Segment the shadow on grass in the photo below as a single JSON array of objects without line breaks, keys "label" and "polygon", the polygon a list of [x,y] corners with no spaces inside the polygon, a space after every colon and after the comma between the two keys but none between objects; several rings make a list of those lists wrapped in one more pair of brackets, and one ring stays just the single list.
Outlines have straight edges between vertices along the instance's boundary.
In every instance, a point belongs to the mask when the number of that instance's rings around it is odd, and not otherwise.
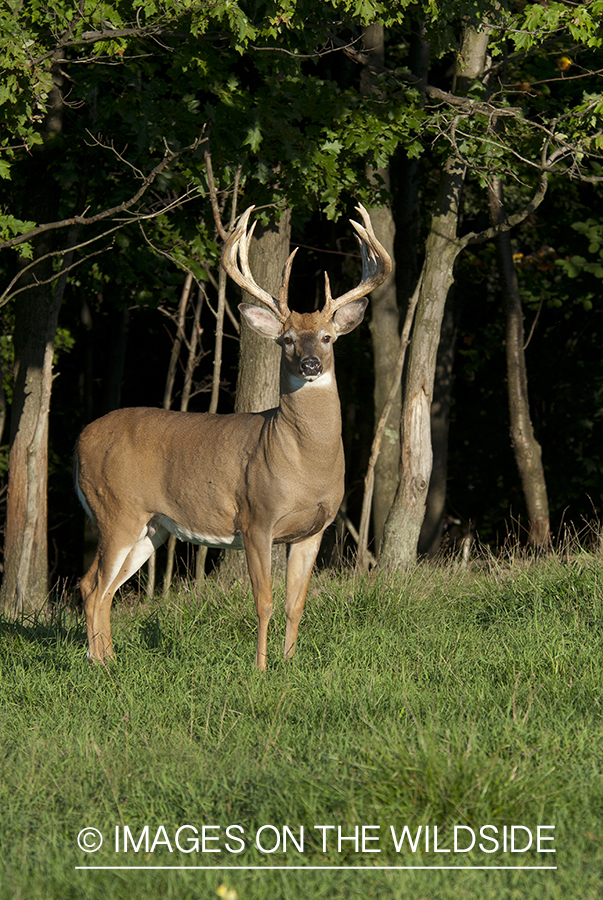
[{"label": "shadow on grass", "polygon": [[64,606],[48,606],[44,609],[15,617],[0,613],[0,641],[2,645],[21,644],[35,644],[44,650],[55,650],[59,647],[84,646],[86,642],[86,631],[83,617]]},{"label": "shadow on grass", "polygon": [[174,648],[174,639],[166,633],[162,623],[162,616],[156,611],[151,611],[142,617],[136,628],[137,638],[140,643],[142,649],[146,651],[164,651],[167,655],[171,654]]}]

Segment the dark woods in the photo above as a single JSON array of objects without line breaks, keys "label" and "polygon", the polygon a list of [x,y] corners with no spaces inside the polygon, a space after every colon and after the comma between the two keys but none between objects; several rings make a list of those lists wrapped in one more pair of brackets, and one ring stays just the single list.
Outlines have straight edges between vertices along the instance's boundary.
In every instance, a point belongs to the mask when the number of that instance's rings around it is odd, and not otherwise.
[{"label": "dark woods", "polygon": [[[366,323],[337,345],[336,357],[347,471],[343,512],[320,557],[325,565],[354,557],[374,428],[389,390],[407,305],[424,274],[402,380],[383,438],[381,461],[394,446],[387,473],[378,468],[368,546],[374,557],[395,540],[384,521],[405,468],[405,386],[420,378],[430,406],[433,465],[417,495],[426,524],[398,559],[458,549],[469,534],[496,550],[508,539],[535,544],[528,478],[520,476],[521,436],[513,427],[509,409],[509,300],[488,192],[504,184],[502,223],[512,223],[508,253],[518,292],[519,394],[541,456],[549,528],[541,544],[556,541],[568,525],[582,532],[600,518],[603,495],[603,390],[601,280],[600,161],[601,101],[595,86],[600,23],[586,4],[580,28],[539,5],[513,4],[505,23],[498,4],[444,4],[438,18],[425,22],[413,7],[392,12],[379,3],[335,4],[331,22],[311,2],[269,9],[261,4],[195,4],[186,12],[167,2],[161,15],[142,6],[137,15],[116,3],[110,23],[82,5],[56,4],[52,17],[35,4],[18,14],[19,36],[6,29],[0,48],[0,66],[19,75],[7,82],[0,190],[1,357],[6,404],[1,453],[6,556],[3,569],[26,585],[24,554],[39,555],[50,586],[82,575],[87,531],[72,485],[71,456],[78,433],[92,419],[123,406],[236,410],[246,337],[236,310],[241,294],[219,274],[221,244],[238,213],[254,202],[261,220],[252,268],[270,280],[277,255],[261,238],[277,232],[282,251],[299,246],[290,284],[290,306],[304,312],[323,306],[325,269],[336,294],[359,281],[360,254],[347,222],[360,199],[389,241],[396,268],[388,297],[371,297]],[[427,321],[433,322],[428,359],[419,363],[419,339]],[[215,369],[217,315],[224,308],[221,366]],[[191,550],[180,544],[179,572],[196,570]],[[445,250],[432,250],[440,221],[450,229]],[[260,355],[253,379],[260,383],[265,362]],[[9,452],[14,454],[9,501]],[[34,402],[30,421],[22,411]]]}]

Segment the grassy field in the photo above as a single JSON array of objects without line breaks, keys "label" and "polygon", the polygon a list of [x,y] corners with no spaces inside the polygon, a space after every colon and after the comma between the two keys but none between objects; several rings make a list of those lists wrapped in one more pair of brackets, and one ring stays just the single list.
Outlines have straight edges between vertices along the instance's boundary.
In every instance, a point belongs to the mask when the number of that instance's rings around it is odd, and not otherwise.
[{"label": "grassy field", "polygon": [[[166,604],[118,603],[113,618],[117,662],[106,669],[86,665],[84,622],[68,609],[18,623],[0,619],[0,898],[226,898],[230,900],[277,898],[436,898],[593,900],[603,895],[603,563],[585,552],[536,562],[482,560],[465,573],[454,566],[422,567],[391,579],[318,576],[312,581],[295,661],[280,659],[285,623],[280,589],[270,635],[268,672],[254,671],[255,615],[246,584],[227,592],[210,580],[199,602],[184,588]],[[97,838],[91,827],[103,834],[102,848],[87,853]]]}]

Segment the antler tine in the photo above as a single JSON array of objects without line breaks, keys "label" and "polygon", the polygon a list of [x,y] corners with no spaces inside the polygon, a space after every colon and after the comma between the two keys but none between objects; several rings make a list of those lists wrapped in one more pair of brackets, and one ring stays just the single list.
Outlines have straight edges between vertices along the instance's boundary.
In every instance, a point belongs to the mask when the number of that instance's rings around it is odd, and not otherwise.
[{"label": "antler tine", "polygon": [[366,296],[386,280],[392,269],[392,263],[388,253],[375,236],[369,213],[360,203],[355,209],[360,213],[364,224],[349,220],[356,233],[356,238],[359,244],[362,258],[362,277],[360,282],[356,287],[335,299],[331,295],[329,280],[325,271],[325,293],[326,299],[323,311],[329,318],[341,307],[352,301]]},{"label": "antler tine", "polygon": [[270,309],[283,324],[290,314],[286,301],[286,296],[293,254],[289,258],[285,267],[278,300],[257,284],[250,269],[248,257],[249,247],[257,222],[248,227],[249,217],[255,206],[250,206],[243,214],[239,220],[236,227],[225,243],[222,251],[221,264],[229,276],[243,289]]},{"label": "antler tine", "polygon": [[285,317],[285,321],[290,315],[290,311],[288,305],[288,293],[291,270],[293,261],[299,248],[295,248],[291,253],[288,258],[283,269],[281,283],[279,291],[278,302],[279,307]]}]

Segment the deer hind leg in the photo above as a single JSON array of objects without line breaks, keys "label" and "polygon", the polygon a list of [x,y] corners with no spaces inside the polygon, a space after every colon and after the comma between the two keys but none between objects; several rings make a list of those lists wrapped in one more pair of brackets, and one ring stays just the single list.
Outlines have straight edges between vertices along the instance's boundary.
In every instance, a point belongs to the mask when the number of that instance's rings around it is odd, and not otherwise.
[{"label": "deer hind leg", "polygon": [[110,589],[132,547],[119,548],[112,545],[105,545],[101,538],[96,556],[90,568],[81,581],[80,587],[85,614],[88,640],[88,662],[104,662],[106,658],[111,658],[113,654],[109,614],[113,595]]},{"label": "deer hind leg", "polygon": [[303,613],[308,586],[320,545],[323,531],[290,545],[287,568],[286,583],[286,601],[285,606],[287,618],[284,651],[284,656],[287,659],[294,656],[299,624]]},{"label": "deer hind leg", "polygon": [[248,568],[255,602],[258,621],[258,632],[255,664],[261,670],[265,670],[267,663],[267,640],[268,626],[273,610],[271,575],[271,540],[266,538],[265,535],[257,536],[245,535],[244,542]]},{"label": "deer hind leg", "polygon": [[102,534],[95,559],[90,569],[81,581],[81,589],[86,619],[88,642],[88,658],[90,662],[103,662],[107,658],[113,658],[110,618],[111,607],[114,594],[148,559],[154,550],[164,542],[168,533],[162,526],[154,527],[150,523],[144,527],[137,540],[124,547],[116,545],[114,538],[104,542]]}]

